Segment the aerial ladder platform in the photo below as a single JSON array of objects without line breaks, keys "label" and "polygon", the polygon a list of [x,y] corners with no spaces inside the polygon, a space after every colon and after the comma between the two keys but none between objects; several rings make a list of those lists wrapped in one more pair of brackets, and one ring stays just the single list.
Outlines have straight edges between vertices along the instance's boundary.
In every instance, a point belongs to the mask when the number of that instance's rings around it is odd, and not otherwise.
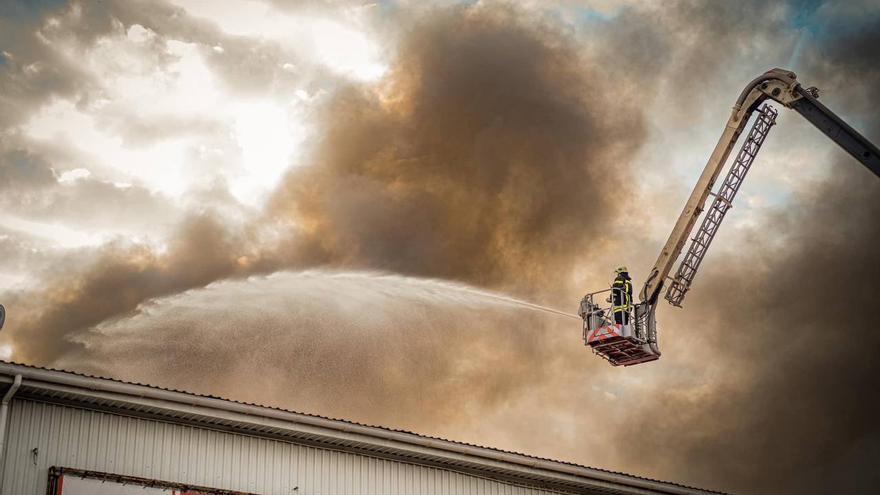
[{"label": "aerial ladder platform", "polygon": [[[751,81],[737,99],[724,130],[647,279],[640,293],[640,302],[626,308],[623,313],[610,305],[612,298],[604,295],[618,289],[607,289],[586,294],[581,301],[578,313],[583,320],[583,339],[586,346],[614,366],[627,366],[658,360],[661,354],[657,337],[656,308],[659,296],[668,279],[669,285],[664,297],[672,306],[680,307],[712,242],[716,235],[761,147],[775,123],[778,111],[765,101],[770,100],[796,111],[861,163],[876,176],[880,177],[880,152],[876,146],[818,101],[819,92],[816,88],[805,88],[798,83],[793,72],[781,69],[772,69]],[[713,189],[733,148],[753,115],[755,119],[719,189]],[[690,237],[710,195],[713,199],[695,235]],[[690,244],[674,275],[670,275],[688,239]]]}]

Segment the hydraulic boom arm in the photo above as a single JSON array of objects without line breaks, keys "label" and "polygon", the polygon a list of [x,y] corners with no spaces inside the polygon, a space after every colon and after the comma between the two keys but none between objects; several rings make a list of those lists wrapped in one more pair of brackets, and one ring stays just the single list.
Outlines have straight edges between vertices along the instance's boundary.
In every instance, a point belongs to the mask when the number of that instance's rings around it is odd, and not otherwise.
[{"label": "hydraulic boom arm", "polygon": [[752,114],[764,100],[771,99],[799,113],[880,178],[880,150],[826,107],[817,101],[818,91],[813,88],[805,89],[797,82],[794,72],[775,68],[750,82],[738,98],[723,132],[719,140],[646,281],[640,295],[643,310],[653,309],[666,280],[693,228],[732,149]]},{"label": "hydraulic boom arm", "polygon": [[[723,132],[646,280],[640,295],[640,302],[632,307],[631,318],[627,309],[601,307],[597,298],[603,291],[587,294],[581,302],[579,313],[584,320],[584,343],[614,366],[627,366],[653,361],[660,357],[655,315],[658,299],[668,277],[672,280],[665,297],[673,305],[680,306],[720,225],[768,133],[775,122],[777,111],[769,104],[761,104],[767,99],[795,110],[880,178],[880,150],[817,100],[818,92],[815,88],[802,88],[793,72],[774,68],[750,82],[737,99]],[[754,122],[720,188],[713,193],[714,186],[733,148],[751,117],[756,112]],[[715,196],[674,277],[669,276],[703,209],[709,195]]]}]

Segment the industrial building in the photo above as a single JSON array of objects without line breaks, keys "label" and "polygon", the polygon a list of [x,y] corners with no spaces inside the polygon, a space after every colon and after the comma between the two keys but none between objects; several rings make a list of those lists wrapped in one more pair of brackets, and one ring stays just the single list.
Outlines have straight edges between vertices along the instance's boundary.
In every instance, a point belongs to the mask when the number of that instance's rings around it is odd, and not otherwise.
[{"label": "industrial building", "polygon": [[457,494],[530,495],[566,493],[589,494],[696,494],[715,493],[680,485],[400,431],[139,384],[0,361],[0,394],[3,398],[0,414],[0,495],[256,494],[263,495],[408,494]]}]

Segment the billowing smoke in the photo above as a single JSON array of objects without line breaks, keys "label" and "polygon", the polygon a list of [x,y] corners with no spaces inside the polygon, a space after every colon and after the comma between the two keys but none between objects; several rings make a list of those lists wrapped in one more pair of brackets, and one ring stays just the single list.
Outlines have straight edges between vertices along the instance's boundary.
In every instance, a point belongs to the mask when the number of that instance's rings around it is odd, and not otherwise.
[{"label": "billowing smoke", "polygon": [[482,285],[514,284],[523,287],[545,287],[571,272],[575,255],[607,224],[603,221],[621,212],[629,195],[627,163],[643,139],[641,111],[614,98],[620,94],[607,69],[584,58],[569,39],[547,26],[535,26],[513,10],[473,8],[441,12],[410,28],[387,86],[377,93],[354,88],[343,92],[324,110],[320,141],[312,165],[291,174],[273,204],[273,213],[297,222],[296,256],[323,262],[470,281]]},{"label": "billowing smoke", "polygon": [[50,363],[77,347],[71,337],[102,322],[134,311],[145,300],[205,285],[213,281],[246,272],[244,242],[231,236],[216,219],[207,214],[195,217],[181,226],[180,233],[164,252],[157,253],[155,249],[143,244],[119,242],[104,247],[94,255],[86,249],[80,251],[66,263],[56,262],[50,265],[51,277],[46,287],[13,295],[7,304],[12,308],[8,332],[15,347],[17,357],[25,362]]},{"label": "billowing smoke", "polygon": [[[350,88],[339,92],[322,111],[320,138],[309,164],[290,174],[257,227],[241,231],[206,213],[181,226],[179,236],[163,253],[144,245],[111,245],[50,277],[45,290],[19,296],[21,316],[11,320],[9,331],[18,355],[30,362],[52,362],[71,346],[68,338],[101,322],[130,312],[147,299],[198,287],[226,277],[269,271],[280,266],[297,267],[320,265],[372,269],[462,280],[484,286],[541,287],[553,282],[561,291],[568,289],[563,278],[590,236],[623,206],[618,199],[626,195],[627,161],[642,140],[640,112],[623,104],[608,104],[615,87],[604,83],[603,72],[578,55],[570,40],[550,27],[527,21],[517,11],[459,8],[431,17],[406,32],[394,70],[380,89]],[[280,225],[287,240],[262,244],[257,233]]]}]

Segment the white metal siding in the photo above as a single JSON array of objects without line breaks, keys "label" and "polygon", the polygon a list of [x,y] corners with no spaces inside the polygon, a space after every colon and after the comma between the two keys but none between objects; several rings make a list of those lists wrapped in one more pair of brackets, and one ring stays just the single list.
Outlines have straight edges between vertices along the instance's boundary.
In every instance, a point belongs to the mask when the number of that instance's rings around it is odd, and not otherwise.
[{"label": "white metal siding", "polygon": [[[541,495],[555,492],[526,488],[450,471],[272,440],[178,424],[168,423],[39,402],[18,399],[12,401],[8,427],[8,439],[1,495],[45,495],[49,466],[60,466],[256,493],[262,495],[365,495],[369,494],[406,495],[484,494],[499,495]],[[38,448],[36,463],[31,452]]]}]

